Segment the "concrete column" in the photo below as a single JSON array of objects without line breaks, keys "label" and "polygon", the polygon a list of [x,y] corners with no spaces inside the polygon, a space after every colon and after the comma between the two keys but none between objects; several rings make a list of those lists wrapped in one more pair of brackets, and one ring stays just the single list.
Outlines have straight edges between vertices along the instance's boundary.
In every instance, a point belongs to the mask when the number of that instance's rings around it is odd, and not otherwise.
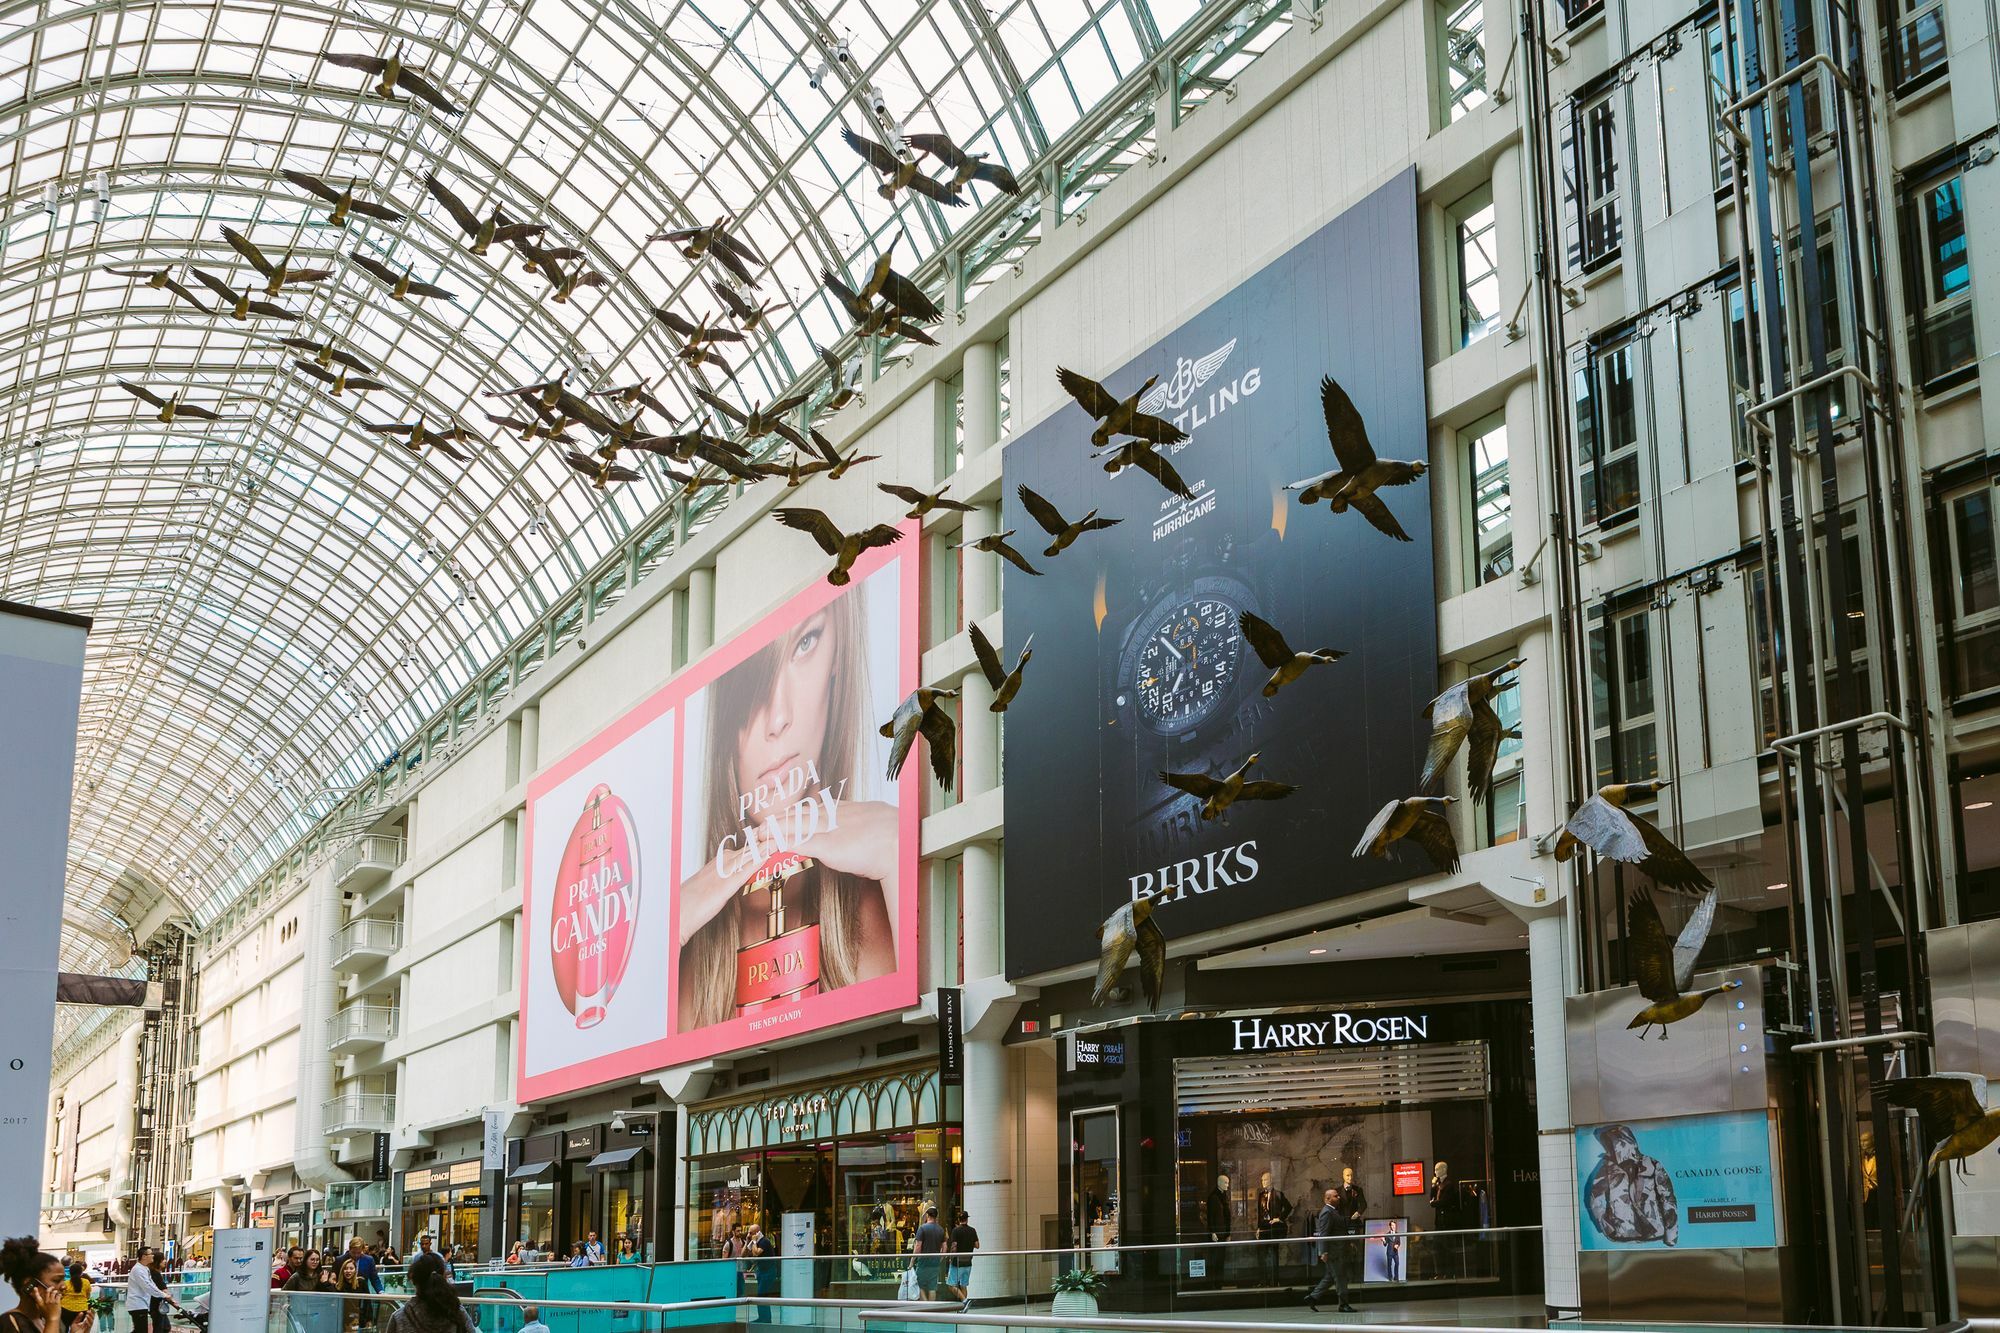
[{"label": "concrete column", "polygon": [[690,662],[699,657],[713,645],[714,637],[715,585],[715,571],[711,565],[696,568],[690,572],[687,602],[689,622],[687,639]]},{"label": "concrete column", "polygon": [[993,341],[968,344],[965,350],[962,375],[963,393],[963,439],[965,456],[970,459],[998,441],[998,346]]},{"label": "concrete column", "polygon": [[[1547,529],[1545,516],[1551,508],[1542,471],[1545,459],[1537,444],[1541,440],[1535,381],[1530,377],[1511,386],[1504,407],[1509,457],[1510,526],[1517,570],[1541,544]],[[1568,552],[1543,547],[1538,567],[1545,599],[1552,598],[1553,580],[1548,576],[1555,560],[1568,557]],[[1539,677],[1546,680],[1560,679],[1557,675]]]},{"label": "concrete column", "polygon": [[962,859],[962,931],[964,959],[962,977],[969,983],[997,976],[1003,971],[1001,946],[999,847],[990,842],[973,842],[965,846]]},{"label": "concrete column", "polygon": [[1581,1309],[1579,1273],[1575,1239],[1577,1235],[1575,1157],[1570,1111],[1564,1007],[1568,954],[1564,913],[1558,909],[1532,918],[1528,923],[1532,1013],[1537,1101],[1545,1302],[1552,1311]]},{"label": "concrete column", "polygon": [[[983,674],[976,667],[962,678],[961,684],[959,736],[961,761],[960,796],[967,799],[990,790],[999,784],[999,715],[991,711],[993,691]],[[978,558],[991,559],[982,553],[970,553]],[[968,970],[967,976],[981,975]]]},{"label": "concrete column", "polygon": [[534,775],[539,765],[539,705],[534,705],[523,709],[519,719],[518,762],[518,780],[526,780]]},{"label": "concrete column", "polygon": [[211,1192],[211,1208],[212,1226],[218,1229],[233,1228],[235,1224],[233,1209],[233,1194],[228,1185],[219,1186]]},{"label": "concrete column", "polygon": [[[964,615],[967,622],[983,620],[999,608],[1000,557],[983,551],[968,550],[962,553],[961,584]],[[970,541],[999,531],[999,510],[996,504],[980,504],[963,518],[962,540]]]},{"label": "concrete column", "polygon": [[[964,1203],[988,1251],[1019,1250],[1026,1240],[1016,1216],[1017,1145],[1020,1091],[1013,1073],[1013,1054],[1002,1042],[1015,1005],[1003,1002],[968,1014],[964,1089]],[[1001,951],[999,849],[994,843],[968,843],[963,854],[963,977],[970,988],[998,977],[1003,969]],[[1016,1261],[995,1258],[975,1264],[973,1297],[983,1299],[1019,1295]]]}]

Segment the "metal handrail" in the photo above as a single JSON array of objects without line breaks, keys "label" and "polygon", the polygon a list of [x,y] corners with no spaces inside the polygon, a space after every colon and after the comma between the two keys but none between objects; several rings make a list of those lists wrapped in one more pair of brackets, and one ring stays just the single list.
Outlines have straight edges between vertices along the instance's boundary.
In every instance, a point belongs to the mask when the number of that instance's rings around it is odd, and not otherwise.
[{"label": "metal handrail", "polygon": [[[1303,1235],[1215,1240],[1193,1238],[1179,1241],[1096,1247],[1067,1247],[1051,1249],[1005,1250],[977,1249],[971,1257],[981,1260],[1008,1257],[1050,1256],[1059,1258],[1168,1251],[1198,1250],[1211,1253],[1221,1249],[1309,1245],[1333,1242],[1380,1240],[1385,1233],[1356,1233],[1327,1236]],[[1541,1233],[1541,1225],[1508,1225],[1448,1229],[1420,1228],[1395,1233],[1398,1238],[1406,1240],[1413,1236],[1428,1240],[1450,1237],[1478,1238],[1506,1234]],[[815,1254],[807,1257],[815,1261],[912,1259],[919,1256],[907,1249],[890,1252],[858,1252]],[[655,1263],[710,1261],[747,1256],[706,1256],[697,1260],[660,1260]],[[949,1254],[922,1256],[949,1259]]]}]

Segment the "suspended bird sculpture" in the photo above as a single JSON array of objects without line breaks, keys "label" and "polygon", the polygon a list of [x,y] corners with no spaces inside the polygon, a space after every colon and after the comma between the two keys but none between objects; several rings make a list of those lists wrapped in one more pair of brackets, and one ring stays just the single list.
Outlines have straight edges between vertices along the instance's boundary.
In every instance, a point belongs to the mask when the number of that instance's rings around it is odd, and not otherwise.
[{"label": "suspended bird sculpture", "polygon": [[522,272],[532,274],[561,265],[584,260],[584,252],[580,247],[570,246],[544,247],[531,237],[521,237],[508,242],[523,261]]},{"label": "suspended bird sculpture", "polygon": [[692,322],[675,312],[663,307],[655,307],[652,313],[683,341],[676,354],[683,363],[692,367],[711,363],[726,373],[734,374],[732,365],[717,353],[714,347],[715,342],[745,342],[747,337],[741,332],[713,322],[713,315],[704,315],[699,322]]},{"label": "suspended bird sculpture", "polygon": [[862,398],[859,384],[863,369],[861,358],[855,357],[844,361],[831,351],[815,344],[816,353],[830,374],[828,397],[820,404],[819,411],[836,412]]},{"label": "suspended bird sculpture", "polygon": [[359,393],[388,389],[388,385],[380,380],[360,375],[349,375],[347,367],[343,365],[337,369],[327,369],[310,360],[294,359],[293,366],[302,373],[328,386],[331,394],[337,398],[349,390]]},{"label": "suspended bird sculpture", "polygon": [[374,373],[374,367],[357,355],[337,347],[332,341],[299,337],[288,337],[279,340],[280,344],[298,351],[309,353],[314,364],[322,368],[329,368],[336,363],[365,375]]},{"label": "suspended bird sculpture", "polygon": [[750,246],[730,231],[730,218],[724,217],[704,227],[681,228],[653,233],[646,242],[666,241],[679,247],[681,255],[693,263],[711,255],[741,282],[751,286],[758,285],[749,266],[763,267],[766,263]]},{"label": "suspended bird sculpture", "polygon": [[1422,460],[1402,461],[1378,459],[1359,413],[1343,389],[1329,375],[1321,380],[1321,396],[1325,428],[1338,465],[1334,470],[1287,485],[1285,490],[1299,492],[1299,503],[1309,505],[1323,499],[1336,514],[1352,506],[1378,530],[1400,541],[1412,540],[1377,493],[1380,488],[1412,483],[1425,474],[1428,464]]},{"label": "suspended bird sculpture", "polygon": [[975,622],[968,625],[969,638],[982,674],[993,691],[993,699],[989,707],[992,712],[1003,714],[1021,687],[1024,670],[1032,655],[1032,634],[1024,645],[1011,672],[1005,669],[995,648]]},{"label": "suspended bird sculpture", "polygon": [[485,417],[489,422],[516,432],[522,441],[530,441],[539,438],[566,445],[575,445],[579,443],[578,437],[567,433],[567,420],[559,417],[525,420],[518,417],[487,413]]},{"label": "suspended bird sculpture", "polygon": [[742,329],[747,332],[767,324],[772,311],[783,307],[785,303],[780,301],[754,303],[748,300],[733,287],[726,283],[711,280],[709,285],[737,321]]},{"label": "suspended bird sculpture", "polygon": [[1014,530],[1010,529],[953,544],[952,550],[974,549],[998,555],[1030,575],[1041,576],[1042,572],[1030,565],[1023,555],[1005,540],[1015,534]]},{"label": "suspended bird sculpture", "polygon": [[936,345],[936,340],[918,326],[942,321],[943,313],[914,280],[893,270],[893,247],[876,258],[869,277],[859,290],[853,289],[829,269],[822,269],[822,282],[848,312],[860,337],[889,336],[901,337],[927,345]]},{"label": "suspended bird sculpture", "polygon": [[652,391],[652,384],[661,377],[656,376],[651,379],[641,380],[627,385],[591,390],[593,396],[610,397],[627,407],[642,406],[669,420],[675,416]]},{"label": "suspended bird sculpture", "polygon": [[1605,785],[1579,808],[1565,826],[1553,849],[1558,862],[1567,862],[1585,845],[1603,857],[1634,865],[1664,887],[1687,892],[1713,887],[1712,882],[1686,854],[1651,821],[1627,808],[1630,803],[1654,796],[1672,784],[1667,780],[1655,779],[1647,781]]},{"label": "suspended bird sculpture", "polygon": [[1636,889],[1629,902],[1627,943],[1630,965],[1641,995],[1650,1002],[1631,1019],[1627,1030],[1638,1029],[1642,1041],[1653,1026],[1661,1027],[1661,1040],[1667,1039],[1667,1027],[1698,1012],[1710,998],[1742,987],[1742,980],[1735,979],[1697,991],[1690,991],[1696,961],[1711,930],[1717,905],[1717,893],[1712,889],[1700,898],[1677,939],[1670,941],[1651,894]]},{"label": "suspended bird sculpture", "polygon": [[1089,442],[1097,449],[1106,449],[1115,435],[1130,435],[1153,445],[1172,445],[1188,439],[1186,432],[1165,419],[1139,410],[1139,402],[1157,382],[1157,376],[1148,377],[1129,397],[1120,399],[1098,382],[1072,370],[1059,366],[1058,378],[1062,387],[1097,423]]},{"label": "suspended bird sculpture", "polygon": [[1269,780],[1249,780],[1249,770],[1261,760],[1261,754],[1251,753],[1231,774],[1218,778],[1207,774],[1160,771],[1159,778],[1167,785],[1201,800],[1201,818],[1205,821],[1216,819],[1238,800],[1275,800],[1287,797],[1297,790],[1295,785]]},{"label": "suspended bird sculpture", "polygon": [[936,510],[970,512],[974,510],[974,505],[946,497],[945,493],[949,488],[949,483],[933,492],[926,492],[918,488],[896,483],[877,483],[877,489],[910,505],[906,518],[921,518]]},{"label": "suspended bird sculpture", "polygon": [[1154,917],[1154,904],[1149,898],[1123,904],[1101,925],[1099,963],[1092,999],[1093,1007],[1106,1004],[1134,954],[1138,955],[1141,984],[1148,1010],[1157,1009],[1163,992],[1167,945],[1164,934]]},{"label": "suspended bird sculpture", "polygon": [[144,402],[158,409],[155,419],[162,423],[170,423],[181,418],[205,421],[217,421],[222,419],[219,414],[211,410],[187,404],[181,401],[181,392],[177,391],[164,398],[145,387],[120,378],[117,383],[120,388]]},{"label": "suspended bird sculpture", "polygon": [[773,515],[783,526],[809,534],[827,555],[834,556],[835,566],[827,576],[827,582],[835,586],[843,586],[851,582],[853,565],[866,550],[890,546],[901,540],[902,530],[887,524],[879,524],[851,533],[843,533],[824,512],[809,508],[781,508],[773,509]]},{"label": "suspended bird sculpture", "polygon": [[374,76],[377,80],[373,90],[380,97],[395,101],[394,92],[399,87],[412,96],[425,102],[447,115],[459,115],[461,110],[419,70],[404,63],[402,57],[403,47],[399,47],[387,57],[322,52],[323,58],[337,66],[359,70]]},{"label": "suspended bird sculpture", "polygon": [[392,299],[401,302],[411,297],[424,298],[437,298],[456,302],[455,294],[434,284],[414,280],[411,271],[406,268],[400,273],[372,257],[355,252],[348,256],[352,262],[376,279],[389,293]]},{"label": "suspended bird sculpture", "polygon": [[370,432],[391,437],[414,454],[420,454],[426,446],[460,463],[470,462],[469,457],[452,446],[455,442],[476,443],[478,438],[472,431],[455,423],[440,429],[430,425],[420,415],[413,423],[363,423],[364,428]]},{"label": "suspended bird sculpture", "polygon": [[352,181],[344,188],[336,188],[318,175],[287,169],[280,172],[284,179],[317,198],[333,206],[326,222],[337,228],[344,228],[351,213],[390,223],[402,221],[406,214],[387,206],[357,199],[354,194],[359,182]]},{"label": "suspended bird sculpture", "polygon": [[1092,509],[1074,523],[1068,522],[1052,502],[1024,485],[1017,486],[1017,494],[1028,514],[1053,540],[1043,553],[1045,557],[1054,558],[1087,532],[1105,530],[1120,523],[1121,519],[1101,518],[1098,510]]},{"label": "suspended bird sculpture", "polygon": [[1902,1232],[1909,1233],[1928,1185],[1940,1165],[1950,1161],[1963,1176],[1968,1160],[2000,1138],[2000,1108],[1988,1107],[1988,1078],[1975,1073],[1942,1071],[1928,1075],[1885,1080],[1872,1085],[1872,1090],[1894,1105],[1916,1110],[1922,1131],[1934,1144],[1912,1190],[1903,1219]]},{"label": "suspended bird sculpture", "polygon": [[1456,798],[1448,796],[1418,796],[1388,801],[1378,812],[1365,831],[1351,854],[1355,860],[1363,856],[1385,857],[1390,847],[1399,841],[1408,840],[1423,849],[1437,874],[1452,873],[1460,868],[1460,859],[1447,811]]},{"label": "suspended bird sculpture", "polygon": [[615,457],[589,454],[571,448],[562,455],[564,462],[575,471],[591,480],[595,490],[605,490],[610,482],[629,482],[638,480],[640,475],[636,470],[616,462]]},{"label": "suspended bird sculpture", "polygon": [[1093,457],[1104,459],[1104,472],[1114,476],[1129,468],[1134,468],[1154,478],[1170,493],[1183,500],[1194,500],[1195,494],[1164,455],[1160,454],[1152,441],[1134,438],[1124,441]]},{"label": "suspended bird sculpture", "polygon": [[485,256],[493,243],[514,243],[542,235],[547,229],[545,225],[515,222],[497,204],[484,219],[477,214],[433,172],[425,175],[425,184],[428,191],[445,209],[459,228],[471,241],[468,251],[473,256]]},{"label": "suspended bird sculpture", "polygon": [[1467,757],[1467,790],[1473,800],[1482,800],[1489,790],[1501,740],[1506,735],[1492,706],[1495,697],[1516,682],[1508,678],[1526,662],[1518,658],[1445,689],[1424,708],[1423,715],[1432,721],[1432,733],[1418,789],[1430,792],[1443,782],[1451,763],[1461,746],[1470,741]]},{"label": "suspended bird sculpture", "polygon": [[845,456],[840,455],[838,450],[823,434],[809,427],[807,433],[809,441],[819,456],[829,464],[825,472],[827,480],[840,480],[853,468],[872,461],[879,461],[881,456],[861,454],[858,450]]},{"label": "suspended bird sculpture", "polygon": [[968,153],[943,133],[906,135],[903,140],[913,151],[930,155],[954,171],[953,178],[946,185],[956,191],[975,181],[992,185],[1005,193],[1018,196],[1021,192],[1019,182],[1008,168],[1001,164],[989,162],[985,154]]},{"label": "suspended bird sculpture", "polygon": [[302,315],[270,301],[256,299],[252,288],[238,292],[222,279],[202,269],[191,266],[189,270],[193,277],[217,295],[224,303],[221,308],[233,320],[240,322],[255,318],[273,318],[297,321]]},{"label": "suspended bird sculpture", "polygon": [[923,171],[913,155],[905,158],[881,143],[844,127],[841,132],[844,141],[884,178],[877,191],[880,196],[893,202],[898,191],[906,188],[947,206],[958,207],[968,202],[957,188],[935,179]]},{"label": "suspended bird sculpture", "polygon": [[879,728],[879,734],[892,740],[886,775],[891,782],[897,779],[920,732],[929,745],[932,771],[940,787],[947,792],[952,790],[955,779],[956,724],[950,714],[940,707],[942,701],[959,696],[957,689],[919,688],[904,699],[890,720]]},{"label": "suspended bird sculpture", "polygon": [[244,234],[226,225],[219,229],[231,248],[248,261],[266,278],[265,296],[278,296],[285,286],[323,281],[333,273],[329,268],[295,268],[290,253],[274,263]]},{"label": "suspended bird sculpture", "polygon": [[147,287],[153,289],[164,289],[205,313],[210,313],[210,309],[189,289],[174,279],[170,268],[151,270],[143,268],[121,267],[108,267],[106,271],[119,276],[143,278]]},{"label": "suspended bird sculpture", "polygon": [[708,390],[698,386],[692,391],[698,400],[739,427],[742,441],[747,442],[775,434],[800,450],[807,447],[804,438],[785,417],[803,405],[806,395],[798,393],[775,402],[767,409],[759,402],[746,411],[737,408]]},{"label": "suspended bird sculpture", "polygon": [[1286,685],[1296,680],[1312,666],[1335,663],[1347,654],[1342,650],[1323,648],[1302,652],[1293,650],[1280,632],[1268,622],[1247,611],[1239,613],[1238,627],[1263,664],[1273,672],[1261,691],[1265,697],[1272,697]]}]

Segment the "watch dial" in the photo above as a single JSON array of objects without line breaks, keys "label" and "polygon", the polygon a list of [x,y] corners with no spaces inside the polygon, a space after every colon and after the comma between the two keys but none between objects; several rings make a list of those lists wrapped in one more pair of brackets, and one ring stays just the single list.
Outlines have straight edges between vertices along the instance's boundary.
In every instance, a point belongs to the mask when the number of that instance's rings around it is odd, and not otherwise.
[{"label": "watch dial", "polygon": [[1204,595],[1170,601],[1147,620],[1137,644],[1131,688],[1140,716],[1160,731],[1177,732],[1199,725],[1224,701],[1244,644],[1237,626],[1238,609],[1222,597]]}]

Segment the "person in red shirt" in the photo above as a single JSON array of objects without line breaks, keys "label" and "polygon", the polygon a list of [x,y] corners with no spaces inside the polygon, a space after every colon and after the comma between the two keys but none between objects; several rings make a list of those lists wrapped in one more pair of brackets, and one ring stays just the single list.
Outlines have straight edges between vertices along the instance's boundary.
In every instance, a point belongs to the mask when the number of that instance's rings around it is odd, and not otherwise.
[{"label": "person in red shirt", "polygon": [[303,1266],[304,1252],[303,1247],[293,1246],[287,1250],[283,1259],[273,1271],[273,1290],[283,1288],[293,1274]]}]

